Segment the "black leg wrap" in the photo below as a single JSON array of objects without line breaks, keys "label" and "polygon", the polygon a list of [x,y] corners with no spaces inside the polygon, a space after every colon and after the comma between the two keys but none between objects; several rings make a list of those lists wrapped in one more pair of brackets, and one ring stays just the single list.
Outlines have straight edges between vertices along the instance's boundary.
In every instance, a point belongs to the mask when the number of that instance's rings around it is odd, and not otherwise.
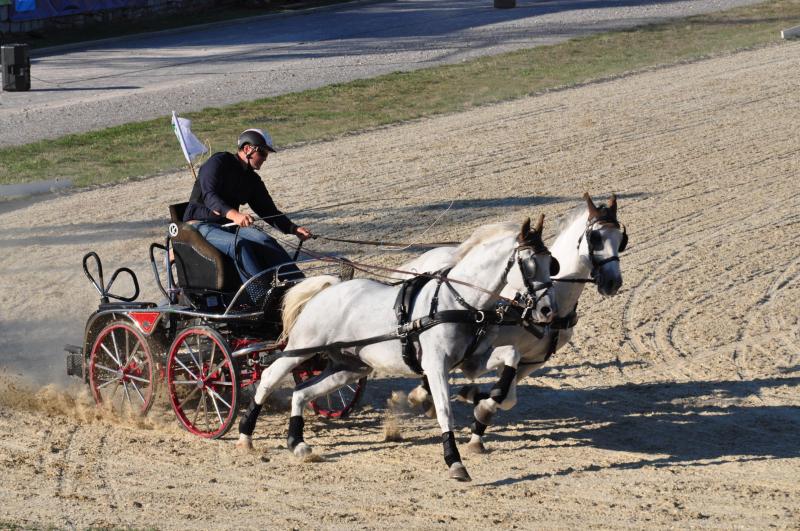
[{"label": "black leg wrap", "polygon": [[289,450],[293,450],[299,443],[304,442],[303,436],[304,420],[302,416],[290,416],[288,439],[287,437],[287,445]]},{"label": "black leg wrap", "polygon": [[480,401],[486,399],[490,398],[490,397],[489,393],[478,391],[480,392],[476,392],[473,398],[473,406],[477,406]]},{"label": "black leg wrap", "polygon": [[460,455],[456,445],[454,435],[452,431],[443,433],[442,437],[443,439],[444,454],[445,462],[449,468],[453,463],[461,461]]},{"label": "black leg wrap", "polygon": [[245,413],[242,417],[239,424],[239,433],[249,436],[252,436],[255,428],[256,422],[262,408],[262,405],[257,404],[252,398]]},{"label": "black leg wrap", "polygon": [[479,436],[483,436],[488,425],[482,423],[478,420],[474,420],[471,426],[472,433]]},{"label": "black leg wrap", "polygon": [[517,369],[508,365],[504,365],[500,378],[490,392],[490,397],[494,399],[498,404],[503,402],[507,397],[510,387],[514,380],[516,375]]}]

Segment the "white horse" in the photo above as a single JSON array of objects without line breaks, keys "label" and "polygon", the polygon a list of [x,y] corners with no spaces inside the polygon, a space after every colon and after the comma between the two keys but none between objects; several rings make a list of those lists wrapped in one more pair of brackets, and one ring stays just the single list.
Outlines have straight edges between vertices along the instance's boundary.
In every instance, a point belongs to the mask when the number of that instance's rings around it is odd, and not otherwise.
[{"label": "white horse", "polygon": [[[288,290],[284,303],[284,329],[288,336],[285,354],[264,372],[255,396],[241,422],[238,446],[252,449],[251,438],[261,406],[283,377],[304,361],[319,352],[327,352],[331,363],[318,377],[298,386],[293,393],[287,446],[296,456],[303,457],[311,453],[311,448],[303,439],[303,410],[306,403],[355,381],[374,371],[401,376],[415,376],[422,373],[427,377],[443,437],[445,461],[451,478],[463,481],[471,480],[455,444],[447,374],[473,351],[487,351],[497,331],[495,307],[510,271],[520,269],[535,305],[536,318],[547,321],[555,312],[550,275],[551,256],[541,239],[543,215],[531,231],[528,219],[519,230],[510,224],[496,224],[479,229],[456,250],[454,265],[449,273],[437,275],[435,282],[426,277],[417,281],[421,286],[415,296],[404,296],[408,283],[390,285],[370,279],[357,279],[340,283],[335,277],[313,277]],[[408,321],[398,320],[398,312],[408,316]],[[405,301],[399,307],[395,301]]]},{"label": "white horse", "polygon": [[[501,376],[489,394],[478,392],[477,386],[467,386],[460,391],[458,397],[475,405],[471,439],[467,449],[477,453],[484,453],[483,433],[498,409],[508,410],[516,404],[516,384],[546,363],[551,355],[570,340],[577,320],[577,303],[586,282],[596,283],[599,293],[605,296],[614,296],[622,285],[622,279],[618,255],[627,246],[627,234],[618,221],[616,196],[612,194],[608,205],[595,206],[588,194],[584,194],[585,204],[574,209],[563,218],[557,229],[558,235],[550,249],[560,265],[560,273],[553,272],[554,289],[559,315],[547,326],[542,326],[529,319],[517,320],[518,326],[502,326],[493,343],[494,349],[488,357],[474,357],[460,366],[462,371],[470,380],[495,370]],[[450,265],[455,258],[456,247],[442,247],[431,250],[399,268],[408,271],[432,271]],[[502,295],[511,299],[525,290],[525,283],[517,271],[512,271]],[[430,413],[430,398],[424,378],[423,383],[409,394],[409,401],[416,406],[420,405]]]}]

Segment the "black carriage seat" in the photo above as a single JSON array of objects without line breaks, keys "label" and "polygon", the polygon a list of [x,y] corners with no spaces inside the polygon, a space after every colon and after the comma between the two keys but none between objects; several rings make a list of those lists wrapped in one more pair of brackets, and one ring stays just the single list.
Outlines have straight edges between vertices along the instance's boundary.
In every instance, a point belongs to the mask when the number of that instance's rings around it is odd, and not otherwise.
[{"label": "black carriage seat", "polygon": [[196,290],[209,290],[228,293],[237,291],[242,284],[233,260],[212,246],[191,224],[182,221],[188,202],[169,205],[171,221],[177,225],[177,234],[172,237],[172,247],[177,276],[177,282],[180,287]]},{"label": "black carriage seat", "polygon": [[[183,222],[183,216],[188,203],[180,203],[169,206],[171,221],[177,225],[177,234],[171,237],[172,248],[178,286],[183,288],[183,295],[193,302],[199,309],[222,312],[232,302],[242,283],[233,260],[210,244],[191,223]],[[238,298],[235,306],[231,311],[239,313],[263,312],[261,320],[271,322],[280,323],[280,306],[285,286],[262,285],[262,294],[257,301],[250,300],[247,294]]]}]

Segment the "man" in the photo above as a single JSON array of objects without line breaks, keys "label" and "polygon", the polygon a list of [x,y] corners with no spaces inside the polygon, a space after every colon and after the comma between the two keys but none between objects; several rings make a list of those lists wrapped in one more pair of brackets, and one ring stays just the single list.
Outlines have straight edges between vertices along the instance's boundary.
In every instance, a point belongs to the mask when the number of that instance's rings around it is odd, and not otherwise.
[{"label": "man", "polygon": [[[240,275],[243,282],[266,269],[293,261],[286,251],[270,236],[250,226],[254,222],[251,215],[242,213],[239,209],[242,204],[248,204],[253,211],[271,225],[286,234],[293,234],[304,241],[313,236],[307,228],[295,225],[277,208],[256,170],[260,169],[270,153],[276,152],[270,135],[265,131],[258,129],[247,129],[238,137],[238,153],[218,152],[211,156],[201,167],[191,193],[190,200],[184,215],[184,221],[191,222],[208,242],[223,253],[235,260],[239,254]],[[280,279],[303,278],[302,274],[295,264],[281,267]],[[232,222],[240,227],[237,239],[235,227],[222,227]]]}]

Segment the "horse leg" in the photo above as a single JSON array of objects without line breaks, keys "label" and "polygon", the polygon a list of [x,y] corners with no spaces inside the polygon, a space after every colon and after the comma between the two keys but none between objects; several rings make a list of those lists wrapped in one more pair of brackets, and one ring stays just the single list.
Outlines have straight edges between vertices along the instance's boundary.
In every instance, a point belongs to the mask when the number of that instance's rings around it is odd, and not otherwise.
[{"label": "horse leg", "polygon": [[280,381],[296,367],[311,357],[314,354],[304,356],[280,358],[270,365],[263,373],[256,392],[251,400],[245,413],[242,417],[239,424],[239,438],[236,444],[237,448],[245,450],[253,450],[252,435],[255,429],[257,419],[266,400]]},{"label": "horse leg", "polygon": [[371,369],[367,367],[351,368],[344,366],[336,366],[330,362],[325,370],[316,377],[298,385],[292,395],[291,415],[287,440],[287,447],[296,457],[304,457],[312,453],[312,448],[304,441],[303,434],[304,420],[302,415],[306,404],[315,399],[331,393],[349,384],[356,382],[361,378],[369,373]]},{"label": "horse leg", "polygon": [[[423,368],[427,376],[431,391],[431,395],[436,411],[442,433],[445,462],[449,468],[449,477],[458,481],[471,481],[471,478],[463,464],[456,444],[452,426],[454,425],[449,399],[449,387],[447,379],[447,372],[444,366],[445,357],[442,353],[438,358],[438,364],[436,361],[425,363],[427,357],[423,356]],[[433,351],[428,356],[428,360],[433,360],[436,356],[437,351]]]},{"label": "horse leg", "polygon": [[[494,358],[493,353],[495,349],[489,349],[481,355],[474,355],[468,360],[461,363],[460,368],[465,377],[470,380],[474,380],[480,377],[494,369],[491,364]],[[488,393],[482,392],[477,384],[471,383],[461,387],[455,397],[456,400],[475,406],[481,400],[489,397]]]},{"label": "horse leg", "polygon": [[[430,387],[427,378],[424,374],[421,380],[421,384],[412,390],[408,397],[409,406],[413,408],[421,407],[427,416],[433,418],[436,413],[430,394]],[[492,349],[490,349],[480,355],[475,354],[465,361],[461,363],[460,369],[466,378],[473,380],[490,371],[487,367]],[[461,387],[455,399],[475,405],[481,398],[488,398],[488,394],[480,393],[479,387],[475,384],[469,384]]]},{"label": "horse leg", "polygon": [[499,408],[510,409],[516,402],[516,381],[517,370],[520,360],[520,353],[514,347],[501,347],[494,350],[491,362],[494,367],[502,363],[500,377],[487,396],[475,395],[474,421],[471,427],[472,431],[471,439],[467,446],[468,450],[474,453],[487,453],[483,440],[486,428],[492,423],[492,418]]}]

